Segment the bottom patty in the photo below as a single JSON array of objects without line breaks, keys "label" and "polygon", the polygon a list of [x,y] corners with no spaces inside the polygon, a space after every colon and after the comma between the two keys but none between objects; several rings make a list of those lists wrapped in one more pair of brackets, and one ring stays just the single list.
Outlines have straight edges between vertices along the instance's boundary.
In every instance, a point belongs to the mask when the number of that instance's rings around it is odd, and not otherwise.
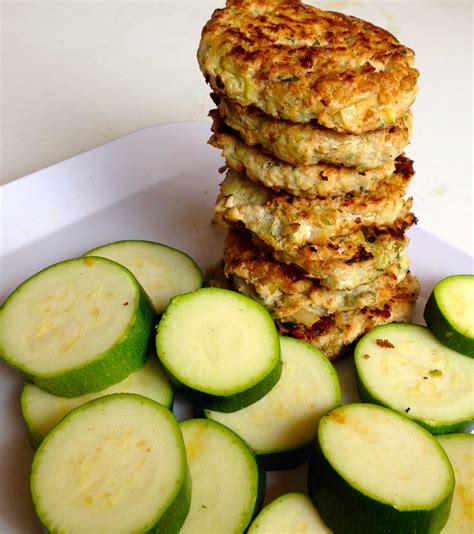
[{"label": "bottom patty", "polygon": [[334,360],[341,356],[347,347],[375,326],[395,322],[409,322],[414,309],[419,291],[419,283],[417,278],[408,273],[398,286],[394,295],[386,302],[376,307],[364,307],[358,310],[351,310],[333,314],[323,317],[310,327],[297,323],[288,323],[275,321],[280,334],[297,338],[307,342],[324,352],[329,359]]},{"label": "bottom patty", "polygon": [[332,290],[322,285],[318,279],[310,278],[296,267],[278,262],[271,255],[260,250],[254,246],[249,232],[230,229],[226,238],[224,253],[224,268],[225,276],[231,279],[235,288],[240,292],[261,302],[272,314],[273,318],[288,322],[298,322],[310,327],[323,316],[333,313],[362,308],[368,306],[375,307],[391,298],[396,292],[397,285],[406,275],[410,263],[404,254],[400,260],[392,265],[371,283],[359,286],[351,290]]}]

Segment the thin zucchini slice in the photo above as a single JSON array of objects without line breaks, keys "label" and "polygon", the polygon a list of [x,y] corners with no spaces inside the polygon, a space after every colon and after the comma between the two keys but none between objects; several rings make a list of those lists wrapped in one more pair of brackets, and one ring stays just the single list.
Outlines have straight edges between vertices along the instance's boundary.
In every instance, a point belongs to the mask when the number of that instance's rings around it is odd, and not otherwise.
[{"label": "thin zucchini slice", "polygon": [[323,353],[306,343],[292,338],[280,337],[283,368],[281,378],[272,390],[264,397],[252,405],[232,413],[223,413],[205,409],[205,416],[226,426],[235,432],[250,445],[258,455],[265,469],[271,470],[293,468],[307,460],[310,444],[316,433],[318,421],[323,414],[340,404],[341,392],[336,372]]},{"label": "thin zucchini slice", "polygon": [[158,326],[156,340],[157,354],[175,384],[191,397],[206,407],[223,411],[234,411],[253,403],[264,396],[277,382],[281,374],[281,364],[278,334],[270,315],[263,307],[251,299],[229,290],[210,288],[204,288],[172,299]]},{"label": "thin zucchini slice", "polygon": [[203,278],[201,271],[193,259],[183,252],[163,244],[144,240],[123,240],[99,247],[88,252],[86,256],[92,255],[108,258],[124,266],[133,273],[151,299],[157,314],[161,314],[164,310],[172,297],[195,290],[202,286]]},{"label": "thin zucchini slice", "polygon": [[448,277],[436,284],[427,302],[424,312],[424,317],[428,327],[441,343],[450,348],[467,356],[474,357],[474,275],[457,275]]},{"label": "thin zucchini slice", "polygon": [[133,394],[114,394],[94,400],[72,411],[45,438],[34,456],[30,482],[33,501],[40,520],[50,533],[87,534],[98,532],[121,534],[159,532],[178,533],[190,509],[191,486],[183,440],[177,423],[170,411],[152,400]]},{"label": "thin zucchini slice", "polygon": [[254,454],[238,436],[222,425],[205,419],[193,419],[180,423],[180,428],[183,435],[193,486],[192,491],[191,509],[181,530],[181,534],[194,534],[211,533],[228,534],[244,532],[253,517],[260,507],[265,492],[265,472],[259,468]]},{"label": "thin zucchini slice", "polygon": [[35,448],[56,424],[73,409],[94,399],[116,393],[135,393],[151,399],[169,408],[173,399],[173,389],[156,356],[152,355],[148,360],[145,366],[131,374],[122,381],[102,391],[72,398],[58,397],[42,390],[33,384],[25,384],[21,396],[21,407],[31,444]]},{"label": "thin zucchini slice", "polygon": [[309,464],[309,487],[310,495],[324,522],[335,534],[400,533],[438,533],[448,520],[454,488],[454,473],[447,456],[435,438],[420,426],[403,416],[386,408],[369,404],[347,404],[328,413],[320,421],[314,451]]},{"label": "thin zucchini slice", "polygon": [[331,534],[331,531],[325,526],[313,504],[308,496],[302,493],[289,493],[279,497],[266,506],[255,519],[250,526],[247,534],[271,534],[280,533],[317,534]]},{"label": "thin zucchini slice", "polygon": [[453,500],[449,519],[446,525],[442,531],[443,534],[472,534],[474,531],[474,435],[466,434],[449,434],[436,437],[447,454],[452,466],[454,470],[456,480]]},{"label": "thin zucchini slice", "polygon": [[390,324],[374,328],[361,339],[355,349],[355,361],[357,381],[360,395],[364,401],[383,405],[399,412],[416,421],[434,434],[440,434],[470,430],[473,426],[474,412],[473,394],[474,380],[474,360],[451,350],[443,345],[424,326],[405,324]]},{"label": "thin zucchini slice", "polygon": [[116,263],[103,258],[87,257],[65,261],[46,268],[23,283],[8,297],[0,313],[0,356],[42,389],[55,395],[73,397],[102,390],[122,380],[145,364],[148,344],[152,329],[153,313],[150,301],[130,271]]}]

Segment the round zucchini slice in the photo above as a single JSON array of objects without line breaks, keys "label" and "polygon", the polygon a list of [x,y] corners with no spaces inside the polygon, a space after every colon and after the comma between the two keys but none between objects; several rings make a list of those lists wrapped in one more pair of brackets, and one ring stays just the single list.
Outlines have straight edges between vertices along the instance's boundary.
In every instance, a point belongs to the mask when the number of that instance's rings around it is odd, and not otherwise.
[{"label": "round zucchini slice", "polygon": [[172,299],[158,326],[156,340],[157,353],[173,382],[192,398],[206,407],[227,412],[236,410],[253,403],[264,396],[277,382],[281,374],[281,364],[278,333],[270,315],[263,307],[251,299],[230,290],[211,288],[204,288]]},{"label": "round zucchini slice", "polygon": [[447,454],[450,461],[453,467],[456,481],[454,495],[449,519],[446,525],[442,531],[443,534],[472,534],[474,528],[474,435],[456,433],[436,437]]},{"label": "round zucchini slice", "polygon": [[320,421],[314,451],[310,459],[309,470],[309,487],[310,495],[324,522],[335,534],[382,532],[388,534],[415,532],[432,533],[439,532],[448,520],[454,488],[454,473],[447,456],[435,438],[420,426],[403,416],[386,408],[369,404],[347,404],[328,413]]},{"label": "round zucchini slice", "polygon": [[42,390],[33,384],[25,384],[21,396],[21,407],[31,444],[35,448],[55,425],[66,415],[75,408],[97,398],[116,393],[135,393],[151,399],[169,408],[173,399],[173,389],[156,356],[150,356],[144,367],[132,373],[122,381],[102,391],[72,398],[58,397]]},{"label": "round zucchini slice", "polygon": [[222,425],[205,419],[194,419],[179,423],[183,437],[193,486],[192,490],[191,509],[181,530],[181,534],[198,534],[215,532],[222,534],[244,532],[253,517],[260,507],[265,492],[265,472],[259,468],[254,454],[238,436]]},{"label": "round zucchini slice", "polygon": [[172,297],[195,290],[202,286],[203,278],[201,271],[193,259],[183,252],[163,244],[144,240],[124,240],[105,245],[89,251],[86,256],[92,255],[108,258],[124,266],[134,274],[150,298],[157,314],[162,314]]},{"label": "round zucchini slice", "polygon": [[309,445],[315,436],[319,419],[322,415],[341,403],[341,393],[337,375],[333,367],[323,353],[306,343],[292,338],[280,337],[282,362],[283,368],[281,378],[272,390],[264,397],[252,405],[232,413],[223,413],[205,409],[205,416],[228,427],[244,439],[257,454],[266,470],[288,469],[306,462],[309,452]]},{"label": "round zucchini slice", "polygon": [[424,317],[428,327],[441,343],[450,348],[467,356],[474,357],[474,275],[454,275],[446,278],[436,284],[427,302],[424,312]]},{"label": "round zucchini slice", "polygon": [[439,342],[426,327],[409,324],[390,324],[374,328],[359,341],[355,349],[356,376],[360,395],[364,401],[383,405],[399,412],[416,421],[434,434],[468,431],[473,427],[474,410],[473,397],[474,371],[474,360],[449,349]]},{"label": "round zucchini slice", "polygon": [[38,516],[45,527],[53,534],[62,533],[89,534],[93,532],[113,532],[118,534],[160,532],[178,533],[189,511],[191,495],[191,485],[184,446],[179,427],[171,412],[156,402],[135,394],[114,394],[94,400],[72,411],[45,438],[34,456],[30,481],[33,500]]},{"label": "round zucchini slice", "polygon": [[331,534],[331,532],[324,524],[308,496],[302,493],[289,493],[279,497],[265,507],[254,520],[250,526],[247,534],[264,534],[287,533],[316,534]]},{"label": "round zucchini slice", "polygon": [[0,313],[0,356],[42,389],[55,395],[73,397],[102,390],[122,380],[145,364],[149,339],[152,329],[153,313],[150,301],[130,271],[116,263],[103,258],[87,257],[65,261],[46,268],[23,283],[8,297]]}]

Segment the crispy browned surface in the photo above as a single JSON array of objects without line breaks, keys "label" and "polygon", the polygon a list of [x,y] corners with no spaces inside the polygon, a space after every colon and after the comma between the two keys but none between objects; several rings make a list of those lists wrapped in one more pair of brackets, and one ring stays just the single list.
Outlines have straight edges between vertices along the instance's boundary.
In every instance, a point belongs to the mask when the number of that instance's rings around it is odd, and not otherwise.
[{"label": "crispy browned surface", "polygon": [[388,129],[367,132],[359,135],[340,133],[321,127],[314,123],[304,124],[296,124],[288,121],[275,119],[252,107],[243,107],[223,97],[219,98],[214,97],[218,103],[218,114],[212,110],[210,114],[214,121],[214,128],[218,127],[220,118],[230,127],[238,131],[246,143],[251,146],[258,144],[268,153],[292,165],[312,165],[322,162],[350,167],[355,167],[361,170],[376,168],[391,162],[402,153],[409,142],[412,131],[412,116],[410,110]]},{"label": "crispy browned surface", "polygon": [[270,253],[277,261],[296,266],[303,270],[308,276],[319,279],[324,286],[337,290],[349,290],[361,285],[370,283],[389,267],[399,261],[404,254],[409,241],[404,233],[404,224],[400,227],[392,227],[383,231],[371,227],[342,238],[334,239],[324,245],[302,247],[291,252],[277,251],[270,248],[252,233],[252,241],[259,248]]},{"label": "crispy browned surface", "polygon": [[277,192],[249,180],[243,174],[230,170],[220,186],[220,192],[215,205],[215,211],[231,223],[242,222],[246,228],[252,231],[263,241],[276,250],[289,251],[302,246],[323,244],[331,239],[348,235],[364,227],[375,226],[382,228],[394,225],[396,221],[410,225],[414,216],[411,212],[412,199],[404,199],[404,195],[413,172],[398,172],[381,182],[376,190],[359,195],[348,194],[343,197],[310,199],[294,196],[282,191]]},{"label": "crispy browned surface", "polygon": [[365,307],[358,310],[345,311],[323,317],[311,327],[307,327],[301,324],[276,322],[280,334],[287,335],[306,341],[321,350],[332,360],[336,359],[341,356],[345,348],[371,329],[378,325],[396,322],[409,322],[411,318],[419,291],[419,284],[417,278],[408,273],[404,280],[400,283],[391,298],[384,303],[374,307]]},{"label": "crispy browned surface", "polygon": [[402,45],[388,32],[360,19],[307,6],[296,0],[228,0],[226,8],[215,10],[210,21],[203,28],[198,57],[201,69],[213,89],[229,96],[243,105],[255,105],[270,115],[297,122],[307,122],[314,119],[328,128],[357,134],[392,124],[405,113],[415,97],[418,73],[414,67],[414,52]]},{"label": "crispy browned surface", "polygon": [[373,307],[386,301],[394,295],[398,282],[405,277],[408,267],[408,262],[396,263],[383,272],[373,283],[361,286],[349,291],[340,291],[328,289],[318,280],[307,276],[296,267],[278,262],[269,254],[257,249],[253,244],[248,232],[231,229],[226,238],[224,253],[224,274],[232,280],[235,288],[243,293],[258,299],[270,310],[274,318],[285,321],[298,322],[310,326],[325,315],[369,306]]},{"label": "crispy browned surface", "polygon": [[[373,169],[361,170],[354,167],[339,166],[323,163],[312,165],[294,166],[265,153],[258,145],[252,146],[245,144],[238,134],[229,128],[221,129],[208,140],[210,144],[220,149],[228,167],[238,172],[245,172],[247,177],[277,191],[284,190],[291,194],[308,198],[335,196],[374,190],[381,181],[391,175],[395,170],[395,162],[390,162],[381,167]],[[397,163],[405,161],[404,156],[398,156]]]}]

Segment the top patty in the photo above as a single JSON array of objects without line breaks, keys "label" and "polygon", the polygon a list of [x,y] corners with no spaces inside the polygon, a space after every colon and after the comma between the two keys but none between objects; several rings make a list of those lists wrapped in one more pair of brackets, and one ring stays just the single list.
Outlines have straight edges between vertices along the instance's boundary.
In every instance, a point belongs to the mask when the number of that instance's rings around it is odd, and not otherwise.
[{"label": "top patty", "polygon": [[244,105],[255,105],[268,114],[295,122],[308,122],[315,119],[321,124],[337,131],[357,134],[390,125],[405,114],[415,97],[418,73],[414,66],[414,54],[412,50],[400,44],[394,36],[384,30],[357,18],[308,6],[297,0],[228,0],[226,9],[217,9],[203,29],[198,54],[200,67],[214,91],[225,94]]}]

